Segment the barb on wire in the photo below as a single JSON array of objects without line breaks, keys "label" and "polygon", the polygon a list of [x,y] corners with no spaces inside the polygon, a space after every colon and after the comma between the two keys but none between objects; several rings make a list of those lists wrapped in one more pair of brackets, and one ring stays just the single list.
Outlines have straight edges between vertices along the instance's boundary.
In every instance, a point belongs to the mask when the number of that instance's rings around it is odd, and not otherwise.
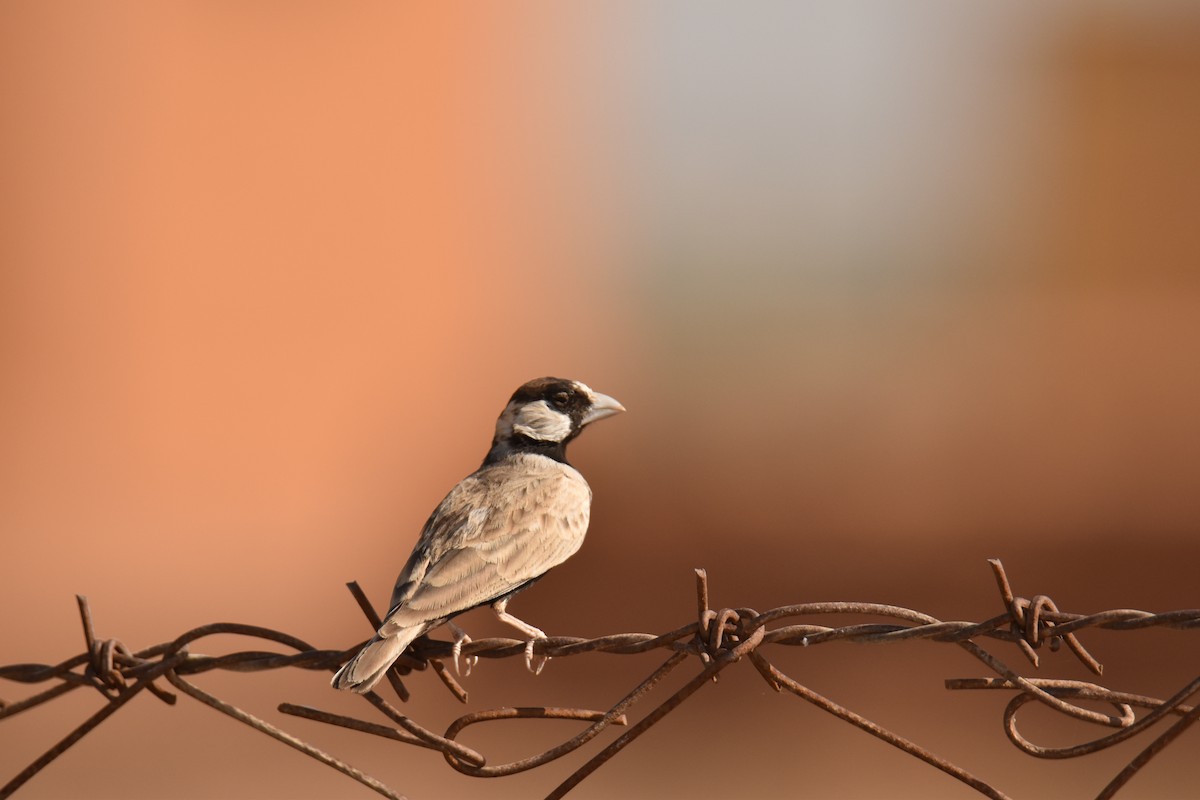
[{"label": "barb on wire", "polygon": [[[1062,612],[1048,596],[1016,597],[999,560],[989,561],[1005,611],[983,622],[942,621],[911,609],[871,603],[809,603],[784,606],[760,613],[750,608],[710,609],[706,572],[696,569],[697,619],[663,634],[627,633],[594,638],[552,637],[535,642],[538,654],[558,658],[593,652],[635,654],[667,649],[669,656],[652,673],[607,710],[537,707],[485,709],[461,715],[440,735],[415,722],[374,691],[362,696],[387,722],[383,724],[285,702],[277,706],[281,713],[437,751],[455,771],[474,777],[498,777],[530,770],[576,752],[613,725],[626,728],[547,795],[559,799],[734,663],[747,659],[775,692],[787,691],[926,763],[990,798],[1007,797],[995,786],[809,688],[783,672],[765,654],[768,645],[807,646],[837,641],[877,644],[915,639],[955,644],[987,667],[994,676],[947,680],[947,690],[1014,690],[1003,717],[1004,731],[1015,746],[1038,759],[1065,759],[1093,753],[1134,737],[1169,715],[1176,720],[1115,775],[1098,797],[1111,798],[1157,754],[1200,718],[1200,705],[1185,704],[1200,691],[1200,676],[1166,700],[1110,690],[1094,683],[1024,677],[979,644],[983,638],[1015,644],[1036,667],[1041,646],[1057,649],[1063,644],[1096,675],[1103,669],[1075,635],[1083,629],[1132,630],[1158,626],[1183,631],[1200,628],[1200,609],[1158,613],[1121,609],[1086,615]],[[105,705],[0,788],[0,800],[9,796],[143,690],[172,705],[178,698],[166,685],[327,765],[387,798],[403,797],[382,782],[269,723],[200,689],[187,678],[211,670],[251,672],[291,667],[332,672],[362,645],[340,650],[317,649],[290,634],[256,626],[222,623],[195,628],[167,642],[134,652],[117,640],[96,638],[89,602],[77,597],[86,651],[57,665],[21,664],[0,667],[0,678],[25,683],[56,682],[50,688],[20,701],[0,704],[0,722],[84,686],[93,688],[105,698]],[[582,731],[550,749],[506,764],[490,765],[485,755],[456,741],[466,727],[512,719],[569,719],[587,724]],[[1043,747],[1027,739],[1016,726],[1017,711],[1031,702],[1113,731],[1072,747]],[[468,695],[444,663],[455,654],[453,644],[422,638],[388,672],[389,683],[402,702],[410,697],[402,676],[430,666],[458,702],[467,703]],[[246,651],[213,656],[190,652],[190,644],[216,634],[237,634],[273,643],[294,652]],[[630,725],[629,713],[691,656],[701,667],[683,686]],[[470,641],[461,647],[462,657],[503,658],[523,655],[527,642],[494,637]],[[802,620],[833,614],[889,619],[830,628]],[[356,583],[349,589],[373,629],[380,619]],[[1108,703],[1116,713],[1101,713],[1078,704],[1082,701]]]}]

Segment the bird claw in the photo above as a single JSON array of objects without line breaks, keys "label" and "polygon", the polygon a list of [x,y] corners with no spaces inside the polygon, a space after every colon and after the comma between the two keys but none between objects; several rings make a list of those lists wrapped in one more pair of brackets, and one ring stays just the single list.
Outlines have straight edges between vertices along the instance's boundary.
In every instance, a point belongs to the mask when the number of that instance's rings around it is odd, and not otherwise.
[{"label": "bird claw", "polygon": [[528,670],[536,676],[541,674],[542,670],[552,657],[545,655],[537,655],[534,651],[535,644],[539,641],[543,641],[547,638],[543,636],[529,639],[525,648],[525,662]]},{"label": "bird claw", "polygon": [[452,650],[452,657],[456,673],[461,677],[469,677],[474,666],[478,663],[479,657],[476,655],[470,655],[462,659],[462,663],[465,664],[465,671],[461,668],[460,663],[461,651],[464,644],[468,644],[472,641],[471,637],[463,630],[453,625],[452,628],[455,638]]},{"label": "bird claw", "polygon": [[515,628],[529,637],[524,651],[526,668],[535,675],[539,675],[550,657],[545,655],[536,655],[534,652],[535,642],[547,640],[546,634],[541,630],[507,613],[506,609],[509,597],[505,597],[493,604],[498,620]]}]

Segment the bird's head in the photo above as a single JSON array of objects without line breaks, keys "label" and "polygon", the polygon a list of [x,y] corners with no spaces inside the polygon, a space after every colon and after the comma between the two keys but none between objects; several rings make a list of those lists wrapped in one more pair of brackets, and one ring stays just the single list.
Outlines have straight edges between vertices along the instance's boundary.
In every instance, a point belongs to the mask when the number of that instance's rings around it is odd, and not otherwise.
[{"label": "bird's head", "polygon": [[624,407],[612,397],[596,392],[581,382],[550,377],[531,380],[517,389],[497,421],[494,439],[488,461],[496,460],[513,451],[524,450],[544,451],[561,460],[564,447],[588,425],[598,420],[625,411]]}]

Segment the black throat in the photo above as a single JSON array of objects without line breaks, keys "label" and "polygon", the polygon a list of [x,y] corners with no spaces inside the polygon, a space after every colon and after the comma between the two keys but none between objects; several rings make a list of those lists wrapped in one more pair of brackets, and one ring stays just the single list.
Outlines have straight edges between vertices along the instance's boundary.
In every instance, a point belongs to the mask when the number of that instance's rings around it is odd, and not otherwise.
[{"label": "black throat", "polygon": [[541,455],[569,466],[566,456],[566,441],[556,442],[538,440],[519,435],[515,435],[503,440],[495,439],[482,465],[486,467],[497,463],[511,455],[523,453]]}]

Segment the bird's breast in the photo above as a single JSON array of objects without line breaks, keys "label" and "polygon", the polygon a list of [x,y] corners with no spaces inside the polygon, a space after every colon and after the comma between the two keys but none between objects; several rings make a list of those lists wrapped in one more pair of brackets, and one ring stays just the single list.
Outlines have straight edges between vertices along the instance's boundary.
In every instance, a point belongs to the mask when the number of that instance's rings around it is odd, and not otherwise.
[{"label": "bird's breast", "polygon": [[580,473],[572,467],[544,456],[520,453],[493,468],[493,474],[488,476],[494,495],[496,509],[505,509],[508,524],[515,529],[535,528],[541,530],[544,536],[564,539],[563,544],[573,552],[581,543],[588,526],[592,494],[589,486]]}]

